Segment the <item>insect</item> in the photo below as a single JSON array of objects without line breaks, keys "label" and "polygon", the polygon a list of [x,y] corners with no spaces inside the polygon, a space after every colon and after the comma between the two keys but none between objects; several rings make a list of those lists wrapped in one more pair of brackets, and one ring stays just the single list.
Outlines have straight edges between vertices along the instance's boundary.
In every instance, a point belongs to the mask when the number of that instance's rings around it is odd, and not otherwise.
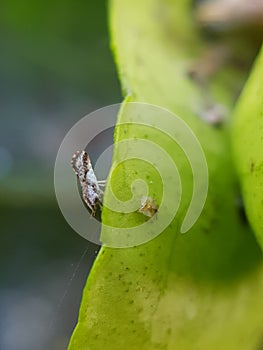
[{"label": "insect", "polygon": [[150,218],[154,216],[154,214],[158,211],[158,207],[155,202],[155,201],[152,197],[144,196],[141,199],[141,206],[138,211],[146,216],[150,217]]},{"label": "insect", "polygon": [[80,184],[82,193],[82,197],[84,201],[90,210],[92,215],[94,216],[97,214],[98,210],[101,211],[103,198],[103,192],[100,187],[101,186],[105,185],[105,181],[98,181],[94,172],[91,162],[90,158],[87,152],[83,150],[75,152],[72,158],[71,163],[73,170],[77,176]]},{"label": "insect", "polygon": [[230,29],[238,26],[240,27],[244,27],[249,25],[254,26],[262,26],[263,14],[263,5],[262,0],[219,0],[215,1],[206,1],[201,3],[198,7],[196,13],[196,17],[199,23],[203,25],[211,25],[215,27]]},{"label": "insect", "polygon": [[199,113],[200,118],[202,119],[209,124],[215,127],[219,127],[223,125],[223,124],[227,118],[228,111],[227,110],[223,105],[217,104],[211,104],[205,109]]}]

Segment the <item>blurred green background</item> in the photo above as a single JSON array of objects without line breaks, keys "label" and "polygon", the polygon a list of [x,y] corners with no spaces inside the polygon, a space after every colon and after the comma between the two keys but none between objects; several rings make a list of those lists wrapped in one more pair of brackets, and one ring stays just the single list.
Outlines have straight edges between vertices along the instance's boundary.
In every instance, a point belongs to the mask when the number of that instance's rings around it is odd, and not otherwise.
[{"label": "blurred green background", "polygon": [[64,0],[46,1],[27,0],[22,2],[11,0],[4,0],[0,6],[0,113],[1,117],[0,162],[0,225],[1,229],[0,248],[1,269],[0,302],[0,349],[11,350],[27,350],[66,349],[68,342],[77,319],[79,304],[83,287],[90,268],[99,248],[82,238],[70,228],[60,212],[55,197],[53,183],[53,169],[57,151],[64,136],[74,123],[88,113],[100,107],[121,101],[121,95],[116,72],[109,46],[109,38],[107,24],[107,3],[103,0],[92,1],[82,0],[76,2]]}]

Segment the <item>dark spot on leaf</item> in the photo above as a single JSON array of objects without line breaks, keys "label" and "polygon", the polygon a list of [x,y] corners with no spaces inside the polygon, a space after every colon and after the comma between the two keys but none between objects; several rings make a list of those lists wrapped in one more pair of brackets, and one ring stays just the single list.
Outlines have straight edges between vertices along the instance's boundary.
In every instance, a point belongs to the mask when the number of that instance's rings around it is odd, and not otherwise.
[{"label": "dark spot on leaf", "polygon": [[209,228],[208,227],[204,227],[203,230],[204,233],[207,234],[210,232]]},{"label": "dark spot on leaf", "polygon": [[186,75],[192,80],[195,82],[197,82],[199,77],[198,74],[199,73],[195,70],[197,69],[195,69],[191,67],[192,68],[190,68],[186,71]]},{"label": "dark spot on leaf", "polygon": [[169,336],[172,332],[172,329],[170,328],[169,327],[166,331],[166,332]]},{"label": "dark spot on leaf", "polygon": [[255,164],[252,160],[250,166],[250,172],[253,173],[254,172]]}]

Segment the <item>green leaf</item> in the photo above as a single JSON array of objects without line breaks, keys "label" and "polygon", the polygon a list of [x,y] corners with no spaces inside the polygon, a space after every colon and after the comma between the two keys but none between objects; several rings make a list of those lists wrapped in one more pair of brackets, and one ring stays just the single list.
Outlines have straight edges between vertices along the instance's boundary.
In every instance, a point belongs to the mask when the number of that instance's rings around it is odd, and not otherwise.
[{"label": "green leaf", "polygon": [[[117,198],[125,202],[132,198],[131,185],[138,177],[148,183],[149,191],[159,205],[162,198],[162,184],[154,167],[145,163],[143,148],[141,154],[143,159],[132,159],[122,162],[123,154],[130,152],[132,145],[124,140],[146,140],[158,145],[171,157],[178,168],[182,182],[182,200],[177,215],[161,234],[144,244],[124,249],[103,246],[90,274],[84,292],[78,322],[69,346],[69,350],[107,349],[111,350],[198,349],[256,349],[262,346],[263,302],[263,272],[261,252],[250,230],[241,219],[236,205],[237,189],[230,152],[229,123],[219,129],[203,121],[198,111],[206,108],[207,91],[189,77],[188,72],[194,62],[204,55],[208,49],[198,32],[191,17],[191,1],[115,0],[110,2],[110,18],[113,46],[124,92],[128,95],[119,114],[115,137],[115,146],[110,184]],[[132,115],[129,102],[137,101],[154,104],[169,110],[185,120],[196,135],[204,150],[209,170],[209,190],[203,212],[192,228],[185,234],[180,234],[180,228],[187,211],[193,189],[193,177],[187,157],[161,129],[140,125],[140,113]],[[208,84],[211,100],[230,109],[241,82],[245,79],[244,74],[227,65]],[[130,214],[122,214],[103,208],[103,223],[123,228],[142,224],[145,218],[136,211]],[[102,237],[109,239],[119,230],[103,226]],[[108,184],[105,196],[105,204],[110,207],[113,201]]]},{"label": "green leaf", "polygon": [[233,141],[235,152],[235,158],[238,172],[241,182],[243,196],[248,217],[252,227],[255,231],[259,242],[263,249],[263,86],[262,82],[263,72],[263,49],[258,58],[254,68],[235,110],[235,120],[233,134]]}]

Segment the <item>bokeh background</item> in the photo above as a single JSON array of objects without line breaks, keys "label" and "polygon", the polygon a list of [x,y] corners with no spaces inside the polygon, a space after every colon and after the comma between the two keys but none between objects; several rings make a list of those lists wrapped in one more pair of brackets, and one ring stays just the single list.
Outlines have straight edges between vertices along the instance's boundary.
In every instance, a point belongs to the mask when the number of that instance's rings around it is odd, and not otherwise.
[{"label": "bokeh background", "polygon": [[[0,140],[0,266],[1,270],[0,291],[0,349],[7,350],[62,350],[66,348],[77,320],[79,304],[88,273],[98,251],[99,247],[87,241],[71,230],[58,208],[53,187],[53,169],[57,151],[64,136],[74,123],[88,113],[106,105],[121,102],[121,94],[114,63],[110,50],[107,17],[107,3],[103,0],[92,1],[80,0],[76,2],[65,0],[46,1],[42,0],[34,1],[2,0],[0,6],[0,113],[1,117]],[[101,143],[110,141],[99,138]]]}]

